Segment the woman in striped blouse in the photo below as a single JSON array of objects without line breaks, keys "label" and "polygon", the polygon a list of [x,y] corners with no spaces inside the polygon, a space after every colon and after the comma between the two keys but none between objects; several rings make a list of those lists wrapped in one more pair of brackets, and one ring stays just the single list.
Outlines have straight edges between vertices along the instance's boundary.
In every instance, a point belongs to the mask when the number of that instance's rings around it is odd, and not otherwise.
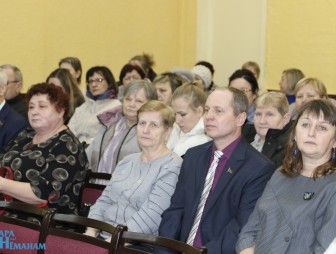
[{"label": "woman in striped blouse", "polygon": [[[137,139],[142,152],[129,155],[119,162],[115,170],[112,175],[111,179],[101,196],[91,208],[88,217],[107,222],[113,225],[121,224],[126,225],[130,231],[157,234],[162,212],[170,205],[170,197],[174,192],[179,173],[182,160],[177,154],[169,150],[166,145],[169,136],[175,119],[173,110],[161,102],[157,101],[149,101],[140,108],[138,112]],[[91,228],[87,228],[86,234],[93,236],[98,235],[103,238],[108,240],[109,236],[103,232],[98,232]]]}]

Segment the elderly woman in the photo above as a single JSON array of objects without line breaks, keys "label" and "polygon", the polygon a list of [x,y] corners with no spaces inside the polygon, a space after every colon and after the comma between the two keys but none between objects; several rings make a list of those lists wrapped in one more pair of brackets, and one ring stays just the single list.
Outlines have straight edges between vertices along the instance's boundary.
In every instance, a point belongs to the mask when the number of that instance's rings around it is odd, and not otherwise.
[{"label": "elderly woman", "polygon": [[69,127],[81,142],[85,142],[86,144],[90,144],[94,138],[100,125],[97,116],[101,113],[118,106],[121,104],[117,97],[118,88],[112,73],[106,66],[96,66],[89,69],[86,74],[87,90],[87,98],[86,102],[76,109],[74,114],[70,120],[68,125]]},{"label": "elderly woman", "polygon": [[241,232],[236,247],[237,253],[293,253],[297,254],[316,253],[323,253],[335,237],[336,233],[336,184],[336,107],[330,102],[326,100],[313,100],[302,107],[294,124],[291,132],[283,166],[272,176],[248,221]]},{"label": "elderly woman", "polygon": [[146,78],[146,76],[144,72],[141,67],[137,66],[139,65],[125,64],[127,65],[124,65],[120,72],[119,78],[118,97],[119,100],[122,101],[124,94],[124,90],[125,88],[131,81],[136,80],[140,80]]},{"label": "elderly woman", "polygon": [[23,130],[9,145],[5,153],[0,155],[0,166],[7,166],[11,167],[14,173],[14,181],[0,177],[0,192],[11,196],[20,201],[33,204],[40,204],[48,202],[49,208],[57,208],[58,212],[63,213],[77,213],[77,206],[80,188],[85,177],[86,170],[88,166],[88,161],[83,146],[64,123],[64,118],[67,114],[68,108],[68,96],[63,92],[61,88],[51,84],[40,83],[32,86],[27,92],[26,97],[28,104],[28,117],[32,129]]},{"label": "elderly woman", "polygon": [[255,102],[254,125],[256,132],[254,140],[251,144],[253,147],[273,161],[276,167],[282,165],[291,125],[288,102],[286,96],[280,92],[268,92],[257,98]]},{"label": "elderly woman", "polygon": [[91,145],[86,150],[90,164],[90,169],[100,172],[109,173],[113,172],[117,163],[127,155],[134,153],[140,152],[140,148],[137,142],[136,136],[137,112],[141,106],[150,100],[157,99],[156,91],[152,84],[148,81],[142,80],[134,80],[125,87],[123,104],[119,107],[105,112],[98,116],[101,126]]},{"label": "elderly woman", "polygon": [[153,83],[157,91],[158,96],[158,100],[166,104],[166,105],[170,105],[171,103],[172,96],[175,90],[182,85],[183,81],[181,77],[177,74],[170,72],[166,72],[159,75],[154,79]]},{"label": "elderly woman", "polygon": [[168,147],[179,155],[183,157],[186,151],[190,148],[210,141],[210,138],[205,134],[204,129],[204,122],[203,117],[206,98],[204,91],[200,89],[200,88],[193,84],[188,84],[180,87],[176,89],[172,97],[172,107],[175,113],[176,121],[175,125],[172,133],[167,144]]},{"label": "elderly woman", "polygon": [[[174,113],[171,108],[158,101],[150,101],[143,105],[138,112],[137,139],[142,152],[129,155],[119,162],[115,170],[109,183],[100,197],[90,210],[89,217],[95,219],[107,222],[113,225],[120,224],[126,225],[130,231],[157,234],[162,212],[170,205],[170,198],[174,191],[175,187],[177,181],[182,160],[179,156],[167,148],[166,143],[170,134],[174,121]],[[90,228],[85,233],[91,235],[95,235],[99,233]],[[104,238],[110,237],[101,232],[100,236]]]},{"label": "elderly woman", "polygon": [[85,101],[85,99],[76,81],[71,74],[67,69],[60,68],[55,70],[51,73],[50,74],[47,79],[47,83],[57,85],[55,86],[60,86],[63,90],[63,91],[67,93],[69,97],[69,108],[67,116],[66,123],[67,123],[74,113],[76,108],[83,104]]}]

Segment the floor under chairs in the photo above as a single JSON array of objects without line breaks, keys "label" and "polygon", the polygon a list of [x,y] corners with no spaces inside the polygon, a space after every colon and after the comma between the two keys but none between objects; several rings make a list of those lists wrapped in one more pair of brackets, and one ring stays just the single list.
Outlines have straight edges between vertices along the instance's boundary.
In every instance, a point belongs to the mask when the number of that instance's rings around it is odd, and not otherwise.
[{"label": "floor under chairs", "polygon": [[[152,235],[139,233],[129,232],[126,226],[119,225],[115,227],[107,223],[84,217],[75,215],[56,213],[56,209],[41,208],[34,205],[17,202],[12,202],[0,201],[0,233],[0,254],[22,253],[47,254],[137,254],[153,253],[151,247],[163,247],[180,253],[193,254],[207,253],[206,248],[195,248],[185,243],[163,237]],[[90,227],[110,233],[112,237],[110,242],[94,237],[89,236],[76,232],[76,227]],[[30,221],[10,216],[14,214],[22,214],[26,218],[30,217],[35,219]],[[139,248],[139,246],[145,246],[145,248]]]}]

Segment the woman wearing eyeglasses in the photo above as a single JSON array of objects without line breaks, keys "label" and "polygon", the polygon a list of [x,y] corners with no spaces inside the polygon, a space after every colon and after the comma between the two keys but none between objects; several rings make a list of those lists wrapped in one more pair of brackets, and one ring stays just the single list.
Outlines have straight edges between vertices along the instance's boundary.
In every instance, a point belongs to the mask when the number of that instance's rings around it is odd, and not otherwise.
[{"label": "woman wearing eyeglasses", "polygon": [[68,125],[69,127],[81,142],[85,142],[86,144],[90,144],[99,129],[100,124],[98,120],[97,115],[103,112],[118,106],[122,104],[120,102],[117,98],[118,88],[112,73],[106,66],[96,66],[89,69],[86,74],[87,92],[86,91],[87,101],[77,108],[74,114],[71,118]]},{"label": "woman wearing eyeglasses", "polygon": [[244,69],[238,69],[230,76],[229,81],[229,86],[233,87],[242,91],[246,94],[248,101],[249,105],[249,109],[247,115],[247,119],[243,127],[242,133],[246,140],[250,143],[253,141],[256,134],[256,132],[253,125],[254,121],[254,113],[255,109],[254,106],[254,102],[258,95],[259,88],[258,83],[254,75],[250,70]]}]

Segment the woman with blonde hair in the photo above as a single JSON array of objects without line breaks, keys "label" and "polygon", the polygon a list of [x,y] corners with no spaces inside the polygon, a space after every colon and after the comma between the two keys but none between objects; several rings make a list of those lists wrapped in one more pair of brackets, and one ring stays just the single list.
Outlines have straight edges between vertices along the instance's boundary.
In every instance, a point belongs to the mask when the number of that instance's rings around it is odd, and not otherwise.
[{"label": "woman with blonde hair", "polygon": [[175,113],[176,121],[173,131],[168,142],[167,146],[179,155],[183,156],[188,149],[195,146],[208,142],[211,139],[205,134],[204,127],[204,122],[203,117],[206,98],[205,92],[194,84],[186,84],[176,89],[172,97],[172,101],[171,105]]},{"label": "woman with blonde hair", "polygon": [[279,82],[280,90],[285,93],[289,104],[291,104],[295,102],[295,87],[299,80],[300,80],[305,77],[304,76],[303,72],[300,70],[295,68],[291,68],[283,71],[281,78],[281,80]]},{"label": "woman with blonde hair", "polygon": [[295,103],[295,107],[291,112],[291,119],[295,119],[297,113],[304,104],[312,100],[317,99],[328,99],[328,96],[326,88],[324,84],[320,79],[314,78],[308,77],[310,78],[304,78],[300,80],[297,84],[295,88],[295,96],[296,100]]}]

